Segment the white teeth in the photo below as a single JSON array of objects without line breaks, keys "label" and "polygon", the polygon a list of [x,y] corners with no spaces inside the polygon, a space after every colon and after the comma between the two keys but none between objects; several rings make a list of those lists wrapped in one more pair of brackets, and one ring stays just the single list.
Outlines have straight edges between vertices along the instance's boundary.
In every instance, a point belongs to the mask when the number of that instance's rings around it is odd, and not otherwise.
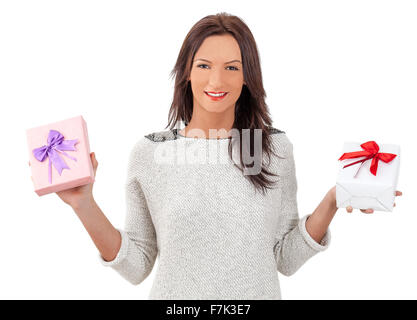
[{"label": "white teeth", "polygon": [[211,96],[216,97],[224,96],[226,93],[222,93],[218,94],[208,93],[207,91],[207,94]]}]

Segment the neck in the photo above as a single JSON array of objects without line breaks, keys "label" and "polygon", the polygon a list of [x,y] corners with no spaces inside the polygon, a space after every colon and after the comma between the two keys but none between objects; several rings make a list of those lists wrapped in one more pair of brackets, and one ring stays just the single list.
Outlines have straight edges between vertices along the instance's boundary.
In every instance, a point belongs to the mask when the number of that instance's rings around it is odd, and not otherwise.
[{"label": "neck", "polygon": [[[203,138],[226,138],[231,135],[227,132],[233,128],[235,107],[228,108],[223,112],[219,113],[206,111],[204,108],[198,107],[200,108],[194,108],[192,118],[188,124],[180,133],[185,136],[195,136]],[[209,132],[211,128],[212,132]]]}]

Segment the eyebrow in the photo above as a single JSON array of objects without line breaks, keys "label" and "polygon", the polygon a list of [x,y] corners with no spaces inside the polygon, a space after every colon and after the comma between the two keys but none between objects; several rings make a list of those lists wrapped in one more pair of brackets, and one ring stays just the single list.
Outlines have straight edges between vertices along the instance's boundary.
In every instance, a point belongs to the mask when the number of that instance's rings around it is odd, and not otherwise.
[{"label": "eyebrow", "polygon": [[[239,60],[235,59],[236,60],[231,60],[231,61],[224,63],[227,64],[234,62],[238,62],[242,64],[243,63]],[[210,63],[212,62],[206,59],[200,58],[198,59],[197,59],[193,62],[199,61],[197,60],[205,61]]]}]

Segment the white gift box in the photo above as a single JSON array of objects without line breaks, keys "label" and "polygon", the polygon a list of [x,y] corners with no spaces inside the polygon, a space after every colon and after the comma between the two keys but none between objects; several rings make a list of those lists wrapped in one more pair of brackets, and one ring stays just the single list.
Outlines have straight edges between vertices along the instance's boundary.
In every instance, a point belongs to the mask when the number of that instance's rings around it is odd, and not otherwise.
[{"label": "white gift box", "polygon": [[[399,145],[389,144],[378,144],[379,148],[379,153],[391,153],[397,155],[394,159],[387,163],[379,159],[376,175],[372,174],[370,169],[371,167],[372,159],[343,168],[346,165],[367,158],[364,156],[352,159],[347,159],[338,161],[340,166],[336,186],[336,200],[338,208],[344,208],[350,206],[357,209],[372,209],[376,211],[392,211],[394,206],[396,188],[398,181],[400,161],[400,149]],[[361,143],[351,142],[345,142],[343,149],[343,153],[362,151]]]}]

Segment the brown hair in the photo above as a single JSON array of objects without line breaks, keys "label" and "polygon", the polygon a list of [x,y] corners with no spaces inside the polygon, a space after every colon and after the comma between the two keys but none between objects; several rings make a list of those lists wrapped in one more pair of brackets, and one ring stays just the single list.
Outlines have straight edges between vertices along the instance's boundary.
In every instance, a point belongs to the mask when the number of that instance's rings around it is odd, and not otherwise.
[{"label": "brown hair", "polygon": [[[174,128],[178,121],[182,121],[187,125],[191,119],[193,111],[193,97],[190,81],[187,80],[190,74],[193,60],[195,55],[205,38],[214,35],[230,34],[235,38],[239,45],[242,57],[243,73],[246,84],[243,86],[241,94],[235,105],[235,117],[233,127],[239,130],[242,141],[242,129],[250,129],[250,151],[253,155],[254,129],[262,129],[262,150],[270,158],[272,152],[272,142],[269,130],[272,126],[272,121],[265,100],[266,94],[263,86],[259,55],[255,40],[248,26],[238,17],[223,12],[217,14],[204,17],[193,26],[187,35],[180,50],[174,69],[170,73],[170,77],[175,77],[175,84],[173,100],[169,111],[167,128],[171,124],[170,130]],[[263,162],[260,174],[254,175],[245,175],[255,187],[265,193],[266,189],[271,188],[274,181],[268,180],[265,175],[278,176],[265,169]],[[232,139],[229,143],[229,154],[232,159]],[[240,155],[240,160],[242,167],[249,167],[244,164]],[[243,143],[240,143],[240,154],[242,154]],[[241,168],[235,164],[242,172]]]}]

